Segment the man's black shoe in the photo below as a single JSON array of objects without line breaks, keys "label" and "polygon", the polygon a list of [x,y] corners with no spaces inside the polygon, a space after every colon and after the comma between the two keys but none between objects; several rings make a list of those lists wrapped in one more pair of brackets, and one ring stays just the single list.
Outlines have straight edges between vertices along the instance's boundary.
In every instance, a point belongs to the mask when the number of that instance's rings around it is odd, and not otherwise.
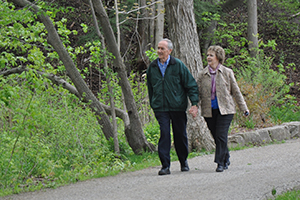
[{"label": "man's black shoe", "polygon": [[165,168],[163,168],[159,171],[158,175],[167,175],[171,173],[169,167]]},{"label": "man's black shoe", "polygon": [[182,165],[181,166],[181,171],[184,172],[189,171],[189,167],[187,161],[184,161],[186,162]]},{"label": "man's black shoe", "polygon": [[216,170],[216,172],[223,172],[224,171],[224,167],[223,166],[218,164],[218,166]]}]

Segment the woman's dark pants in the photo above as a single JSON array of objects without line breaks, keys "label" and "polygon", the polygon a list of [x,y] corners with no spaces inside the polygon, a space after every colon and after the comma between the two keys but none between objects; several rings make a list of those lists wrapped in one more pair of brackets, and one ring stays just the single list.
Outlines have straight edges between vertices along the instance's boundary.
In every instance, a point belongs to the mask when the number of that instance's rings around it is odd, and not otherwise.
[{"label": "woman's dark pants", "polygon": [[155,112],[155,116],[160,126],[160,137],[158,145],[158,151],[160,160],[163,168],[170,167],[170,154],[171,142],[170,127],[170,123],[172,123],[173,136],[175,149],[180,163],[183,166],[188,156],[188,142],[186,130],[187,118],[185,110],[181,112],[179,111],[170,111],[168,112]]},{"label": "woman's dark pants", "polygon": [[205,117],[205,120],[209,129],[210,130],[213,137],[216,145],[215,158],[214,162],[218,163],[220,165],[225,166],[225,163],[229,160],[230,154],[229,156],[229,151],[227,146],[228,136],[228,132],[231,122],[233,118],[233,114],[225,115],[221,115],[219,109],[213,109],[212,112],[212,117],[210,118]]}]

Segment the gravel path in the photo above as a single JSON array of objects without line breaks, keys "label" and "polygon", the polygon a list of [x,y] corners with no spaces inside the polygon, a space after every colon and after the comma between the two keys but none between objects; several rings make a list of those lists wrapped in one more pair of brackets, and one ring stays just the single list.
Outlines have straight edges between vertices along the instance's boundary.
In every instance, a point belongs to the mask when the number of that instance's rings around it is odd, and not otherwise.
[{"label": "gravel path", "polygon": [[213,163],[214,155],[208,155],[196,157],[188,160],[191,170],[188,172],[181,172],[180,167],[178,162],[172,162],[171,171],[171,175],[161,176],[157,176],[160,167],[154,167],[134,172],[123,173],[116,176],[90,180],[73,184],[55,189],[49,189],[41,191],[20,194],[2,198],[3,199],[24,200],[97,200],[101,199],[106,200],[158,200],[162,199],[173,200],[216,200],[220,199],[225,200],[268,199],[273,197],[271,193],[274,188],[279,194],[300,185],[300,139],[290,140],[282,144],[276,144],[236,151],[231,151],[231,164],[228,170],[221,173],[214,172],[217,164]]}]

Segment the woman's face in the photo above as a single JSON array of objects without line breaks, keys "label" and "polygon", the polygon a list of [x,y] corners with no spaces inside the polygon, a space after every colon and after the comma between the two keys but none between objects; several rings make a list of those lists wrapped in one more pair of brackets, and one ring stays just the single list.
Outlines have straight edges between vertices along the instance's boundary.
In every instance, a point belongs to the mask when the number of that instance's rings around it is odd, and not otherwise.
[{"label": "woman's face", "polygon": [[209,64],[212,68],[216,68],[218,66],[219,62],[219,61],[216,56],[215,52],[211,51],[208,51],[207,54],[207,58],[208,66]]}]

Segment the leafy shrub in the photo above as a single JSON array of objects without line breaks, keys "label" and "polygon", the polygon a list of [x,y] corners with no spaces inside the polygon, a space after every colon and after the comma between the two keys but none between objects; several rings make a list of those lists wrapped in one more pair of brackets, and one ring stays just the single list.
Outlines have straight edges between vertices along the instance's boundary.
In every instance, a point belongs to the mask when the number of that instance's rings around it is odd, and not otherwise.
[{"label": "leafy shrub", "polygon": [[[238,69],[240,70],[235,70],[236,78],[237,76],[239,86],[244,96],[250,111],[252,113],[250,119],[258,126],[263,126],[270,119],[269,114],[270,109],[272,106],[280,104],[290,98],[287,94],[289,91],[290,85],[286,85],[286,76],[279,72],[272,70],[270,67],[272,63],[272,59],[268,57],[264,56],[263,52],[261,51],[256,58],[247,58],[248,63]],[[248,119],[243,119],[241,124],[245,124]],[[238,117],[242,115],[242,113],[238,113]]]},{"label": "leafy shrub", "polygon": [[148,141],[149,142],[155,145],[157,145],[160,137],[160,127],[157,121],[153,122],[155,123],[150,123],[146,125],[144,129],[145,135]]},{"label": "leafy shrub", "polygon": [[269,113],[272,119],[275,123],[280,123],[294,121],[300,121],[300,106],[297,106],[296,101],[297,100],[292,100],[294,101],[288,101],[283,104],[284,105],[278,106],[272,106]]},{"label": "leafy shrub", "polygon": [[[0,195],[8,194],[37,189],[45,187],[56,187],[62,184],[73,182],[91,177],[105,176],[132,167],[132,163],[122,156],[122,160],[111,150],[92,111],[86,105],[81,103],[76,97],[59,88],[35,88],[33,91],[26,82],[19,82],[23,79],[18,78],[18,83],[9,79],[10,85],[0,81],[0,91],[8,91],[0,93],[0,104],[1,108],[0,115],[0,152],[1,156],[0,165]],[[127,144],[123,135],[119,135],[123,152],[128,154],[131,152],[129,147],[123,144]]]}]

